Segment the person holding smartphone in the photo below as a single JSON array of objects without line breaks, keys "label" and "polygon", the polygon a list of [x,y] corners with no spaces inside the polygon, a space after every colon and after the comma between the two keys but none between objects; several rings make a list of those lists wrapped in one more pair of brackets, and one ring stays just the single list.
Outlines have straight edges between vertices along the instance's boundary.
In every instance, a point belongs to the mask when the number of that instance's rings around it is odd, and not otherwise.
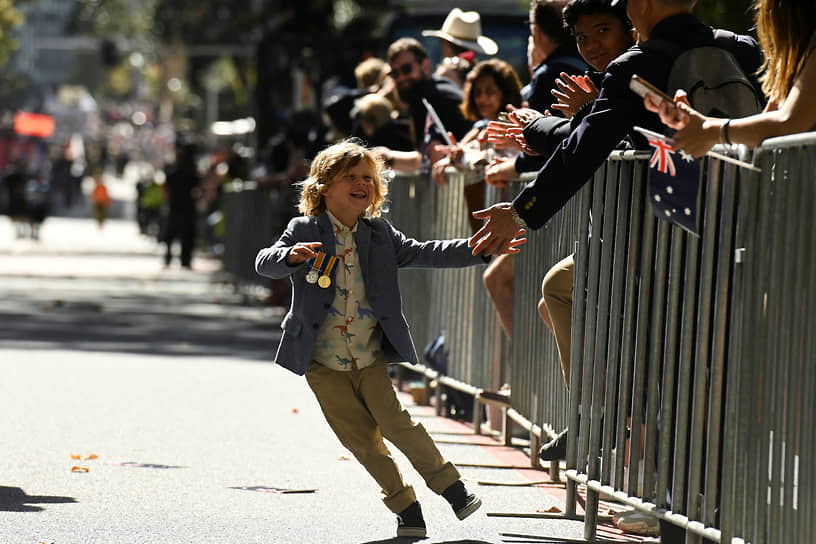
[{"label": "person holding smartphone", "polygon": [[811,98],[816,90],[816,59],[812,54],[816,46],[816,6],[809,2],[777,2],[769,0],[756,0],[754,4],[758,36],[763,49],[768,55],[763,65],[764,70],[761,78],[763,90],[770,100],[764,112],[740,119],[724,119],[705,116],[690,106],[685,91],[679,90],[674,98],[677,107],[670,101],[657,101],[650,95],[644,98],[644,106],[651,111],[659,112],[662,121],[668,126],[678,131],[673,137],[676,146],[695,156],[702,156],[717,143],[742,143],[753,149],[767,138],[816,129],[816,103]]},{"label": "person holding smartphone", "polygon": [[[629,89],[631,75],[638,74],[662,89],[666,89],[671,65],[662,53],[649,48],[636,45],[609,64],[598,96],[587,115],[560,145],[551,153],[533,181],[526,185],[512,202],[502,202],[475,213],[476,218],[486,220],[485,226],[470,239],[473,252],[491,254],[502,251],[512,239],[516,228],[522,224],[534,229],[540,228],[578,192],[623,138],[629,135],[637,147],[646,147],[645,139],[633,130],[634,125],[660,132],[662,125],[659,116],[643,107],[642,99]],[[642,41],[653,39],[672,42],[680,51],[707,45],[717,46],[713,28],[705,24],[691,13],[695,0],[628,0],[627,13]],[[727,45],[745,74],[755,73],[762,64],[762,55],[756,40],[746,35],[734,35],[733,42]]]}]

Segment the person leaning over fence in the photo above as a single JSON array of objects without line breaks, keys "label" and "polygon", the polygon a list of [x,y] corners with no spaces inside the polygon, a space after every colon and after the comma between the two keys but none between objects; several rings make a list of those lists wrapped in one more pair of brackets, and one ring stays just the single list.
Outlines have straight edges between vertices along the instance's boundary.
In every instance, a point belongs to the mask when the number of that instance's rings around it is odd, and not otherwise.
[{"label": "person leaning over fence", "polygon": [[[579,51],[592,67],[584,76],[562,77],[558,80],[558,88],[553,91],[560,100],[554,107],[564,112],[570,119],[568,124],[553,124],[553,118],[532,116],[520,136],[520,141],[545,154],[552,151],[585,117],[598,95],[607,68],[612,61],[624,53],[635,43],[632,24],[627,15],[625,6],[621,3],[613,4],[612,0],[573,0],[564,10],[565,22],[575,36]],[[547,272],[542,282],[542,297],[538,303],[539,314],[555,336],[565,384],[569,390],[571,329],[571,320],[573,293],[574,256],[570,254],[552,266]],[[567,434],[566,429],[540,448],[539,457],[544,460],[560,459],[566,456]],[[518,119],[524,112],[514,112],[513,118]]]},{"label": "person leaning over fence", "polygon": [[[580,75],[589,67],[577,51],[575,41],[563,23],[562,12],[567,0],[531,0],[528,24],[530,28],[528,55],[540,59],[533,71],[530,83],[522,89],[522,97],[527,107],[540,112],[548,111],[558,100],[552,93],[561,74]],[[521,173],[536,171],[543,165],[543,158],[537,154],[530,154],[523,152],[513,157],[496,157],[486,169],[486,180],[495,184],[504,183],[517,178]],[[556,110],[555,115],[560,118],[561,114]]]},{"label": "person leaning over fence", "polygon": [[[552,91],[557,100],[552,107],[562,112],[566,117],[547,116],[530,108],[516,109],[509,114],[511,123],[490,123],[488,130],[489,141],[504,145],[511,139],[531,153],[549,155],[581,121],[596,97],[608,64],[634,44],[632,27],[623,5],[611,6],[611,0],[573,0],[564,9],[565,22],[575,37],[579,52],[592,68],[583,75],[571,75],[564,73],[556,81],[557,88]],[[572,255],[552,267],[546,276],[542,287],[543,295],[537,306],[542,319],[555,334],[561,359],[565,382],[569,387],[569,345],[572,298]],[[504,256],[495,260],[485,273],[485,282],[512,286],[513,268],[499,265],[508,258]],[[555,440],[543,446],[541,452],[546,452],[543,459],[548,460],[562,457],[565,453],[566,436],[562,434]],[[526,138],[527,133],[532,137],[529,143]],[[552,312],[548,311],[547,301],[552,308]],[[489,178],[490,183],[497,182]]]},{"label": "person leaning over fence", "polygon": [[[474,253],[500,254],[512,239],[519,226],[526,225],[534,229],[540,228],[578,192],[604,162],[610,153],[625,136],[631,137],[638,147],[646,147],[645,139],[633,130],[634,125],[658,131],[662,128],[659,116],[645,109],[641,98],[628,88],[632,74],[638,74],[662,89],[666,89],[670,66],[659,52],[636,45],[609,64],[599,95],[588,114],[550,156],[533,181],[527,184],[512,202],[501,202],[477,213],[476,217],[487,220],[485,226],[470,239]],[[684,50],[704,45],[715,45],[714,29],[704,24],[691,13],[695,0],[628,0],[627,12],[642,40],[657,39],[671,42]],[[755,40],[749,36],[735,35],[729,47],[745,74],[755,73],[761,64],[761,53]]]},{"label": "person leaning over fence", "polygon": [[667,103],[658,107],[647,94],[643,103],[650,111],[658,111],[665,124],[678,131],[673,137],[676,147],[696,156],[702,156],[717,143],[739,143],[755,149],[766,138],[816,130],[816,102],[812,99],[816,91],[816,59],[812,54],[816,46],[816,6],[811,2],[778,2],[774,0],[755,0],[754,5],[757,33],[761,47],[767,54],[760,79],[764,92],[770,99],[763,113],[739,119],[724,119],[705,116],[690,106],[685,90],[678,90],[675,96],[676,108]]},{"label": "person leaning over fence", "polygon": [[[383,492],[385,505],[398,515],[397,536],[425,537],[426,526],[412,486],[407,485],[383,440],[388,439],[406,455],[430,488],[449,502],[460,521],[480,507],[481,500],[466,489],[455,466],[444,459],[424,427],[413,420],[398,399],[387,370],[387,362],[406,361],[417,363],[417,356],[401,306],[397,269],[404,267],[461,267],[485,263],[484,259],[472,256],[465,239],[419,242],[406,236],[381,217],[387,190],[382,174],[383,166],[372,152],[354,141],[343,141],[320,152],[312,163],[309,178],[303,182],[299,208],[303,216],[292,219],[281,237],[270,247],[260,250],[256,258],[257,273],[273,278],[289,277],[293,292],[291,308],[281,324],[283,332],[274,362],[306,378],[333,432],[376,480]],[[515,253],[523,237],[510,243],[507,251]]]}]

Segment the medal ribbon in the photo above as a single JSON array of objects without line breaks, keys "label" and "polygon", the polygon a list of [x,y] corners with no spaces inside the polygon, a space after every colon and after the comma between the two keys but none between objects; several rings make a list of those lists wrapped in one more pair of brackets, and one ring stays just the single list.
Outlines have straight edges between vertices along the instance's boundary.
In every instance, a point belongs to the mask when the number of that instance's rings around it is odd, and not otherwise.
[{"label": "medal ribbon", "polygon": [[330,277],[333,269],[337,260],[337,256],[331,256],[326,267],[324,274],[325,276]]},{"label": "medal ribbon", "polygon": [[325,252],[322,251],[317,254],[316,260],[312,266],[312,270],[319,272],[320,271],[322,267],[323,261],[326,255]]}]

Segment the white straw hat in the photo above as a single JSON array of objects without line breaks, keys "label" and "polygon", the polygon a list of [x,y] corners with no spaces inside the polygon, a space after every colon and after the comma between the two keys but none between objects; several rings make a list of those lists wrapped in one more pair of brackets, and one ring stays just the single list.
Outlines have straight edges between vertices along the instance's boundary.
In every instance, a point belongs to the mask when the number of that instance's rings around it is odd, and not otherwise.
[{"label": "white straw hat", "polygon": [[495,55],[498,51],[498,45],[491,39],[482,35],[481,21],[480,14],[475,11],[464,12],[459,8],[453,8],[444,21],[441,30],[423,30],[421,35],[439,37],[465,48],[488,55]]}]

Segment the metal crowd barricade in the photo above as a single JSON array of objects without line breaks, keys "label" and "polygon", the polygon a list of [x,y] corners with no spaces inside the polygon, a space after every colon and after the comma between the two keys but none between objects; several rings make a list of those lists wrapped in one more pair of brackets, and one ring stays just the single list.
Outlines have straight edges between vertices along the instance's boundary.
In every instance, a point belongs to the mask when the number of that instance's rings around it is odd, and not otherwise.
[{"label": "metal crowd barricade", "polygon": [[[399,273],[404,310],[417,348],[421,352],[426,345],[441,335],[445,335],[445,348],[449,355],[446,369],[436,369],[444,377],[459,382],[458,386],[471,394],[479,389],[497,389],[503,378],[500,367],[501,339],[492,304],[482,282],[483,267],[470,267],[462,269],[424,270],[404,269]],[[390,184],[389,192],[390,206],[388,217],[405,234],[420,240],[433,239],[466,238],[472,234],[464,193],[467,180],[465,175],[451,172],[446,186],[438,188],[428,176],[413,176],[397,175]]]},{"label": "metal crowd barricade", "polygon": [[722,542],[732,541],[733,536],[757,544],[781,542],[812,543],[816,516],[816,416],[813,408],[816,395],[816,307],[813,302],[816,289],[816,226],[813,221],[815,192],[813,174],[816,169],[816,133],[769,139],[755,151],[753,163],[762,169],[751,178],[752,190],[741,193],[737,238],[741,263],[735,278],[735,315],[741,315],[731,340],[733,374],[729,374],[729,389],[726,401],[723,497],[720,506]]},{"label": "metal crowd barricade", "polygon": [[571,396],[570,435],[567,457],[567,515],[575,514],[577,483],[586,485],[585,539],[595,539],[599,495],[606,495],[688,530],[688,542],[811,542],[814,516],[814,411],[814,311],[811,299],[814,287],[813,184],[809,176],[816,161],[816,139],[812,135],[769,141],[757,151],[754,162],[762,172],[707,158],[703,185],[703,227],[699,238],[654,218],[647,202],[644,159],[614,153],[592,183],[592,228],[600,234],[578,242],[574,294],[571,383],[581,383]]},{"label": "metal crowd barricade", "polygon": [[222,257],[223,270],[230,275],[236,284],[260,284],[264,279],[255,272],[254,261],[259,250],[272,244],[282,231],[278,219],[282,212],[274,194],[263,190],[259,190],[254,182],[243,182],[239,180],[225,185],[221,200],[221,208],[224,215],[224,253]]},{"label": "metal crowd barricade", "polygon": [[[443,377],[456,381],[461,389],[478,395],[481,390],[495,391],[502,384],[509,384],[513,402],[508,416],[530,433],[531,464],[538,467],[537,452],[540,437],[554,428],[563,428],[567,424],[568,399],[555,340],[540,318],[537,307],[541,294],[541,281],[549,266],[575,251],[576,239],[588,236],[589,210],[584,198],[575,198],[545,228],[527,233],[530,240],[514,259],[514,302],[513,318],[514,340],[510,343],[501,331],[496,312],[481,279],[484,269],[480,267],[457,270],[400,271],[404,310],[419,350],[444,331],[450,355]],[[406,234],[420,239],[466,237],[471,234],[463,193],[464,185],[470,181],[466,175],[449,169],[447,187],[437,187],[428,177],[397,175],[390,185],[390,219]],[[485,206],[512,198],[532,176],[527,176],[503,189],[488,187],[485,192]],[[509,421],[504,421],[505,441],[509,442]],[[479,432],[480,417],[477,412],[474,431]]]},{"label": "metal crowd barricade", "polygon": [[[684,527],[700,518],[708,528],[715,526],[714,514],[720,497],[719,478],[723,402],[733,261],[738,168],[715,159],[705,161],[702,188],[702,230],[699,238],[655,218],[648,204],[646,166],[648,156],[615,152],[596,174],[592,189],[593,236],[579,241],[576,259],[573,322],[571,383],[582,384],[572,390],[567,465],[567,514],[574,514],[578,482],[587,485],[585,538],[594,540],[600,492]],[[697,534],[713,535],[710,529],[689,526]]]},{"label": "metal crowd barricade", "polygon": [[[515,258],[513,340],[506,343],[482,281],[483,267],[448,270],[402,270],[400,278],[404,307],[418,351],[444,331],[450,357],[443,377],[475,392],[510,383],[513,417],[535,435],[550,427],[570,429],[567,456],[567,517],[576,516],[579,484],[585,487],[585,539],[595,540],[599,497],[607,496],[688,530],[690,543],[704,538],[723,543],[811,542],[816,518],[816,424],[812,401],[816,396],[816,242],[815,207],[816,134],[770,139],[754,153],[755,170],[712,158],[705,159],[701,201],[702,229],[699,238],[654,217],[647,199],[647,153],[614,152],[589,182],[544,228],[529,233],[529,242]],[[442,189],[426,177],[398,176],[390,183],[390,219],[407,235],[421,240],[466,237],[471,233],[463,193],[466,177],[453,174]],[[549,267],[574,251],[575,257],[570,394],[564,386],[556,344],[537,313],[541,281]],[[261,219],[276,213],[254,190],[226,192],[223,209],[227,220],[225,268],[248,275],[256,251],[270,242]],[[509,198],[490,188],[485,204]],[[530,455],[536,458],[538,442],[531,440]]]}]

